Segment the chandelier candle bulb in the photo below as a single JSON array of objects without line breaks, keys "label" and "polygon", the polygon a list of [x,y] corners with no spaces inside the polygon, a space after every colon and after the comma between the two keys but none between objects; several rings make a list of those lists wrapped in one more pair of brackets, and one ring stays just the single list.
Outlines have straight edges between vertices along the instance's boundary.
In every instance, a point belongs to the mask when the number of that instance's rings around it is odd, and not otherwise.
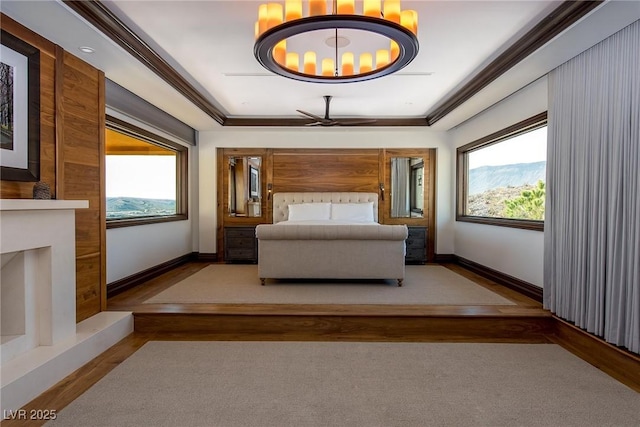
[{"label": "chandelier candle bulb", "polygon": [[389,51],[384,49],[376,51],[376,69],[378,69],[388,65],[389,63]]},{"label": "chandelier candle bulb", "polygon": [[377,18],[381,18],[381,0],[364,0],[363,9],[363,15]]},{"label": "chandelier candle bulb", "polygon": [[396,60],[399,56],[399,47],[398,43],[393,40],[391,40],[390,45],[390,61],[392,62]]},{"label": "chandelier candle bulb", "polygon": [[290,52],[286,54],[286,68],[287,68],[293,71],[298,72],[299,70],[299,57],[298,53]]},{"label": "chandelier candle bulb", "polygon": [[305,74],[314,75],[316,75],[316,56],[315,52],[309,51],[305,53],[303,59],[304,64],[303,65],[303,69]]},{"label": "chandelier candle bulb", "polygon": [[403,10],[401,13],[401,17],[400,24],[404,27],[411,31],[413,34],[417,34],[417,23],[416,21],[417,17],[417,13],[412,10]]},{"label": "chandelier candle bulb", "polygon": [[417,36],[418,30],[418,15],[417,11],[413,10],[411,10],[411,11],[413,15],[413,34]]},{"label": "chandelier candle bulb", "polygon": [[286,40],[281,40],[283,41],[278,42],[274,48],[273,54],[274,58],[274,59],[278,64],[283,65],[286,63]]},{"label": "chandelier candle bulb", "polygon": [[395,23],[400,24],[401,14],[400,0],[384,0],[384,18]]},{"label": "chandelier candle bulb", "polygon": [[373,64],[372,66],[373,61],[372,54],[370,53],[362,53],[360,56],[359,73],[364,73],[371,72],[373,68]]},{"label": "chandelier candle bulb", "polygon": [[293,20],[302,18],[302,0],[286,0],[285,5],[285,21],[287,22]]},{"label": "chandelier candle bulb", "polygon": [[326,15],[327,11],[327,7],[326,0],[309,0],[309,16],[324,15]]},{"label": "chandelier candle bulb", "polygon": [[355,7],[354,0],[337,0],[337,13],[340,14],[354,14],[355,12]]},{"label": "chandelier candle bulb", "polygon": [[276,3],[268,3],[267,6],[268,19],[267,20],[267,28],[270,29],[278,25],[282,24],[283,20],[283,8],[282,4]]},{"label": "chandelier candle bulb", "polygon": [[342,56],[342,76],[352,76],[354,73],[354,54],[351,52],[345,52]]},{"label": "chandelier candle bulb", "polygon": [[258,13],[259,35],[263,34],[268,28],[268,8],[267,4],[261,4],[259,7]]},{"label": "chandelier candle bulb", "polygon": [[329,58],[324,58],[321,63],[322,73],[323,76],[334,76],[335,69],[334,64],[334,60]]}]

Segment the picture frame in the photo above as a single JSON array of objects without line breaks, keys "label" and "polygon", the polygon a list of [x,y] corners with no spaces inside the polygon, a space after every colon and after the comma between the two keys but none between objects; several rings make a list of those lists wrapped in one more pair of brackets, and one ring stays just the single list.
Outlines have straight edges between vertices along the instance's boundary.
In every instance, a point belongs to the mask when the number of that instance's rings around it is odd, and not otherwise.
[{"label": "picture frame", "polygon": [[0,179],[10,181],[39,181],[40,177],[40,50],[33,46],[5,31],[0,29],[1,54],[0,67],[0,128],[1,132],[0,153]]},{"label": "picture frame", "polygon": [[249,169],[250,173],[249,180],[249,191],[250,197],[259,197],[259,173],[258,169],[250,165]]}]

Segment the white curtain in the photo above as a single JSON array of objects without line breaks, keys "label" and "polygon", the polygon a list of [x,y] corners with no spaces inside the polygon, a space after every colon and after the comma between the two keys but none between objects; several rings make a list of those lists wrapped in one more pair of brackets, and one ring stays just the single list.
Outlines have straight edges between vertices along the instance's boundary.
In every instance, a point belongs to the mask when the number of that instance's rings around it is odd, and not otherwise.
[{"label": "white curtain", "polygon": [[549,75],[548,143],[544,273],[544,306],[559,316],[602,338],[639,354],[640,347],[640,20],[636,22],[554,70]]}]

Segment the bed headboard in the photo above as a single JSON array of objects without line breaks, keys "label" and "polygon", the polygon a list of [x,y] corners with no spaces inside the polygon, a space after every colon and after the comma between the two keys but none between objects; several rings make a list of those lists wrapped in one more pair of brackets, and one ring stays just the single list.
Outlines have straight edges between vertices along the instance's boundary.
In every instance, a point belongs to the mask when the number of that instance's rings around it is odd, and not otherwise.
[{"label": "bed headboard", "polygon": [[288,216],[288,205],[302,203],[319,203],[323,202],[340,203],[357,203],[374,202],[374,218],[377,223],[378,219],[378,193],[356,192],[283,192],[273,194],[273,224],[287,220]]}]

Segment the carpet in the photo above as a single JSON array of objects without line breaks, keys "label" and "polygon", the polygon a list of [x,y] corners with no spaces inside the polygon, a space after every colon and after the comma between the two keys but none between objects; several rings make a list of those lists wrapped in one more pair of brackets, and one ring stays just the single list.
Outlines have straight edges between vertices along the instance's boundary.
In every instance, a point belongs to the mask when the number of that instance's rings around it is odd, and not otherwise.
[{"label": "carpet", "polygon": [[640,426],[640,395],[557,345],[549,344],[420,343],[286,342],[152,342],[146,344],[58,414],[57,419],[46,425],[71,427],[130,426],[243,426],[311,427],[318,426],[581,426]]},{"label": "carpet", "polygon": [[462,305],[514,305],[511,301],[485,288],[442,266],[434,265],[419,266],[415,265],[406,266],[406,276],[402,287],[398,287],[396,280],[368,280],[346,281],[308,280],[268,280],[266,286],[260,286],[257,265],[212,264],[145,301],[145,303],[233,303],[298,304],[365,304]]}]

